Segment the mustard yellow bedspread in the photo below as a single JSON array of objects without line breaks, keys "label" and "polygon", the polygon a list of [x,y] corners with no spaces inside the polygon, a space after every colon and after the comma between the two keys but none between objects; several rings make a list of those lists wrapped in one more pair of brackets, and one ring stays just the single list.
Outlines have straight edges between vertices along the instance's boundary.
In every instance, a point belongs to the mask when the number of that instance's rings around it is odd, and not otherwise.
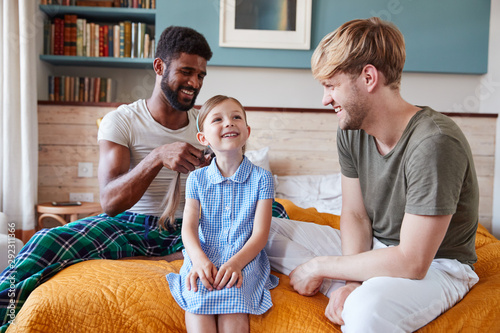
[{"label": "mustard yellow bedspread", "polygon": [[[184,312],[176,303],[170,294],[165,277],[168,272],[178,272],[183,261],[172,262],[143,260],[91,260],[66,268],[51,279],[37,288],[31,295],[7,332],[62,332],[185,332]],[[460,303],[417,332],[500,332],[500,242],[481,226],[477,234],[476,246],[479,260],[475,267],[480,278],[479,282]],[[274,306],[262,316],[251,316],[251,332],[340,332],[340,328],[330,323],[323,315],[328,299],[320,294],[313,297],[300,296],[290,287],[288,277],[274,272],[280,279],[280,285],[271,291]],[[318,223],[338,227],[339,217],[330,214],[319,213],[314,209],[302,209],[285,200],[279,200],[285,207],[291,219]]]}]

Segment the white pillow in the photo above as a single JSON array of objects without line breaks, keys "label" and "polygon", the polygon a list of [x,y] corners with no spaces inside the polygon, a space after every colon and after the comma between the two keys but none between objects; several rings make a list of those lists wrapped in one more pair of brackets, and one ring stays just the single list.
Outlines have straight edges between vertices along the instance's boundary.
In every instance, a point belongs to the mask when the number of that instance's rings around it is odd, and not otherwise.
[{"label": "white pillow", "polygon": [[323,212],[340,215],[342,202],[341,193],[341,179],[340,172],[336,174],[322,175],[277,176],[275,184],[276,194],[276,198],[288,199],[298,206],[304,208],[315,207],[319,212]]},{"label": "white pillow", "polygon": [[245,156],[255,165],[263,168],[271,172],[271,171],[268,154],[269,150],[269,147],[265,147],[258,150],[253,150],[247,151],[245,152]]}]

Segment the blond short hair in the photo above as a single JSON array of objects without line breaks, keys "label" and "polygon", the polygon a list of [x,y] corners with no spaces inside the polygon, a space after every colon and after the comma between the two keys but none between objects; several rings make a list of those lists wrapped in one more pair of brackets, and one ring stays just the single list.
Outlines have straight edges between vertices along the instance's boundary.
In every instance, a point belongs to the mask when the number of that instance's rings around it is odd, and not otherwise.
[{"label": "blond short hair", "polygon": [[312,75],[319,81],[332,78],[336,73],[344,73],[354,76],[358,76],[366,65],[370,64],[384,74],[386,80],[385,84],[394,89],[399,88],[406,55],[404,38],[402,34],[394,24],[384,21],[377,17],[366,19],[357,19],[345,23],[333,32],[325,36],[314,51],[311,61]]}]

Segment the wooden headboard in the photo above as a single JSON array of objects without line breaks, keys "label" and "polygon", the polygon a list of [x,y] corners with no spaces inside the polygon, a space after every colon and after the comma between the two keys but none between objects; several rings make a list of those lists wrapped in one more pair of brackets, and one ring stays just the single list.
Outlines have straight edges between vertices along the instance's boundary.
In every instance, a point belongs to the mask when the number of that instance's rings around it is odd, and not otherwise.
[{"label": "wooden headboard", "polygon": [[[111,104],[107,106],[87,106],[64,104],[51,104],[40,101],[38,109],[39,131],[39,175],[38,202],[57,201],[69,201],[69,193],[93,193],[95,201],[99,201],[99,191],[97,179],[98,151],[96,120],[115,108],[118,104]],[[331,110],[278,108],[247,107],[247,117],[252,130],[247,149],[252,150],[268,146],[270,163],[273,173],[281,175],[327,174],[340,172],[336,147],[337,116]],[[491,231],[493,203],[493,185],[495,152],[496,114],[466,114],[454,113],[449,115],[457,122],[467,136],[473,152],[480,186],[480,222]],[[93,178],[82,178],[78,177],[78,162],[93,162]]]}]

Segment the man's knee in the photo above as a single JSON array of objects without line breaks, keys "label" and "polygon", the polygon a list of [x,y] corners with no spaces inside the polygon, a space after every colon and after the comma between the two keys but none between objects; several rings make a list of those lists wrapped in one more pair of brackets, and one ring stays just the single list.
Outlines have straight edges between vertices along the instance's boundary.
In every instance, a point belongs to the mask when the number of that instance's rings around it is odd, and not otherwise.
[{"label": "man's knee", "polygon": [[[391,322],[391,315],[388,314],[389,311],[394,311],[394,309],[390,304],[390,295],[384,291],[389,287],[384,285],[384,278],[374,278],[369,281],[369,285],[362,286],[353,291],[347,298],[343,308],[342,317],[345,324],[342,328],[342,332],[398,332],[397,323]],[[377,288],[377,285],[382,286],[382,288]]]},{"label": "man's knee", "polygon": [[441,287],[432,281],[415,280],[389,277],[376,277],[366,281],[347,297],[342,315],[345,325],[341,328],[345,332],[410,332],[414,331],[430,322],[446,309],[443,299]]}]

